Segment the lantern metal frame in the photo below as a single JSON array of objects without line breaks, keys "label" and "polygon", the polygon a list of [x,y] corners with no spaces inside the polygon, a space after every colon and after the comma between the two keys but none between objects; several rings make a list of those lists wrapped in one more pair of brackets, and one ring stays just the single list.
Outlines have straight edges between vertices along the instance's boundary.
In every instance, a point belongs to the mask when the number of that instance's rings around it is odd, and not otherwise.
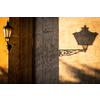
[{"label": "lantern metal frame", "polygon": [[[9,33],[11,31],[12,32],[13,27],[9,25],[9,22],[7,20],[7,25],[3,27],[4,31],[5,40],[7,43],[7,45],[6,45],[9,52],[12,47],[9,43],[11,35],[11,33]],[[8,33],[6,33],[6,29],[7,31]]]}]

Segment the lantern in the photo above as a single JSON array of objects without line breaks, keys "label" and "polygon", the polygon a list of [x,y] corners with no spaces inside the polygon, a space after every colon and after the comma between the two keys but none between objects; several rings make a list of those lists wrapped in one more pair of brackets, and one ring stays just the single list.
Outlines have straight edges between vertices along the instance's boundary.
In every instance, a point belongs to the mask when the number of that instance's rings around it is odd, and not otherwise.
[{"label": "lantern", "polygon": [[5,41],[8,42],[9,42],[11,36],[11,32],[13,28],[9,25],[9,22],[6,23],[8,24],[4,27],[4,31]]},{"label": "lantern", "polygon": [[9,22],[7,22],[7,25],[3,28],[4,30],[5,41],[7,42],[7,48],[10,52],[11,46],[10,44],[9,46],[9,42],[11,35],[12,29],[13,29],[9,24]]}]

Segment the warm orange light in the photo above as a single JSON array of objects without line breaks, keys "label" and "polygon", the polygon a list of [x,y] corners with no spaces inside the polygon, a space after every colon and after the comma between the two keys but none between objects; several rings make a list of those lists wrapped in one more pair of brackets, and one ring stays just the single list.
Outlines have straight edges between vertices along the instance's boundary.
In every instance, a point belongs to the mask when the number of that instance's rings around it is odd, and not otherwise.
[{"label": "warm orange light", "polygon": [[6,44],[4,36],[3,26],[5,26],[7,21],[8,19],[9,21],[9,17],[0,17],[0,83],[7,83],[7,79],[8,75],[7,77],[8,69],[8,52],[6,48]]},{"label": "warm orange light", "polygon": [[100,40],[100,17],[60,17],[59,20],[59,49],[84,49],[85,51],[87,48],[87,44],[84,44],[82,48],[82,45],[78,45],[77,41],[76,41],[74,36],[72,34],[76,32],[80,32],[82,30],[81,27],[83,27],[85,25],[88,27],[90,32],[97,32],[98,34],[98,35],[94,41],[92,45],[89,45],[88,50],[85,52],[80,52],[78,55],[68,56],[59,57],[59,81],[62,83],[100,83],[100,50],[100,44],[99,46]]}]

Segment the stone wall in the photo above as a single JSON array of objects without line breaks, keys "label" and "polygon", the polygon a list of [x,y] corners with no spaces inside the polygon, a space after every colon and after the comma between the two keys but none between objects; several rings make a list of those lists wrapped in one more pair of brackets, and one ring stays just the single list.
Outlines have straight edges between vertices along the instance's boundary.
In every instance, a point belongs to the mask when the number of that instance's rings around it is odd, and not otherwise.
[{"label": "stone wall", "polygon": [[44,18],[44,17],[37,18],[17,17],[10,17],[10,25],[14,28],[12,32],[12,36],[10,40],[10,45],[11,43],[12,47],[9,53],[9,83],[31,83],[43,84],[52,83],[59,83],[59,77],[58,58],[58,18],[52,18],[48,17]]},{"label": "stone wall", "polygon": [[36,43],[35,52],[36,50],[35,59],[35,83],[40,84],[55,84],[59,83],[59,76],[58,59],[58,18],[52,17],[39,17],[41,18],[36,18],[36,22],[35,27],[36,25],[35,34]]}]

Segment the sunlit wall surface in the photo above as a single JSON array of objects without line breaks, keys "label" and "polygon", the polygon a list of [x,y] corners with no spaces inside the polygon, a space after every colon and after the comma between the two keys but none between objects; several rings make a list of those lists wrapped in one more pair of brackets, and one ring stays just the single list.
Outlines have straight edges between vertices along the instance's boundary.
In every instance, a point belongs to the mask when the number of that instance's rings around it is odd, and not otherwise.
[{"label": "sunlit wall surface", "polygon": [[4,37],[3,26],[7,26],[6,25],[7,20],[9,20],[9,17],[0,17],[0,83],[7,83],[7,79],[8,69],[8,54],[6,46],[6,43]]},{"label": "sunlit wall surface", "polygon": [[82,28],[80,27],[84,27],[85,24],[88,28],[89,26],[89,31],[93,32],[97,32],[98,34],[94,41],[92,45],[88,46],[88,48],[86,52],[80,52],[80,53],[69,56],[65,56],[59,57],[59,79],[60,83],[100,83],[100,17],[60,17],[59,20],[59,50],[62,49],[82,49],[82,46],[77,44],[77,40],[76,42],[74,35],[71,35],[76,32],[80,32]]}]

